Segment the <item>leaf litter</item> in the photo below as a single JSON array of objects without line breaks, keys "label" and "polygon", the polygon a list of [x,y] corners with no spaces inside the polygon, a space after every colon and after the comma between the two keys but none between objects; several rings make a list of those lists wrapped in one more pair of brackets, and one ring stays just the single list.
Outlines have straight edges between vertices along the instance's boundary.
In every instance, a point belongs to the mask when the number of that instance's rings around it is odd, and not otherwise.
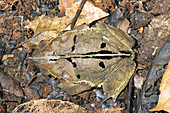
[{"label": "leaf litter", "polygon": [[159,99],[156,107],[155,107],[149,110],[152,111],[159,111],[164,110],[168,112],[170,112],[170,62],[169,62],[166,70],[162,78],[161,85],[160,83],[160,88],[159,88],[161,92],[160,96],[159,94]]},{"label": "leaf litter", "polygon": [[75,104],[71,102],[59,100],[50,100],[44,99],[40,99],[38,100],[34,100],[18,105],[12,112],[12,113],[27,112],[42,113],[42,112],[59,113],[92,113],[96,112],[107,113],[121,113],[121,110],[123,110],[123,108],[107,109],[100,109],[92,111],[88,110],[85,109],[85,108]]},{"label": "leaf litter", "polygon": [[9,75],[4,73],[1,69],[0,72],[0,83],[5,90],[9,91],[9,92],[14,94],[19,97],[23,97],[24,95],[22,90],[18,82],[13,78]]},{"label": "leaf litter", "polygon": [[[62,30],[57,32],[57,33],[56,32],[54,34],[57,34],[58,37],[58,34],[60,34]],[[39,41],[39,40],[37,41],[38,45],[40,41],[42,41],[42,40]],[[49,40],[49,38],[47,38],[46,40]],[[36,37],[35,35],[34,37]],[[33,43],[34,41],[32,41]],[[46,36],[44,35],[44,36]],[[145,1],[144,1],[145,2]],[[69,22],[70,22],[70,21]],[[59,26],[60,27],[60,26]],[[30,28],[31,28],[31,27]],[[65,28],[64,28],[65,29]],[[48,30],[47,30],[48,31]],[[47,32],[46,32],[47,33]],[[52,38],[53,38],[53,37]],[[37,38],[38,39],[38,38]],[[43,40],[44,40],[44,39]]]},{"label": "leaf litter", "polygon": [[[58,17],[58,16],[52,18],[48,16],[43,15],[39,17],[33,21],[28,24],[30,25],[25,26],[25,28],[30,29],[31,29],[34,31],[34,35],[27,43],[23,44],[24,47],[29,48],[34,48],[32,47],[38,48],[38,44],[43,40],[51,40],[55,38],[61,34],[63,30],[70,30],[71,24],[74,17],[75,16],[81,2],[82,1],[74,1],[72,4],[67,7],[64,7],[66,15],[62,17]],[[77,21],[75,27],[85,23],[88,24],[96,20],[100,19],[109,15],[109,14],[94,6],[92,4],[87,1],[79,16]],[[71,4],[70,1],[69,4]]]}]

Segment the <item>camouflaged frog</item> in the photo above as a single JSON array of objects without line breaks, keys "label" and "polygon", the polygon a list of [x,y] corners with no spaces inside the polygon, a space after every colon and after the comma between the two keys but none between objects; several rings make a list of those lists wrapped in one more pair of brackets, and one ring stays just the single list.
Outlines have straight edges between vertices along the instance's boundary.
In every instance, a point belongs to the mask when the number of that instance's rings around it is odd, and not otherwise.
[{"label": "camouflaged frog", "polygon": [[135,45],[135,40],[131,37],[122,31],[114,27],[107,25],[103,23],[99,23],[94,27],[90,27],[86,25],[83,25],[66,32],[50,41],[45,41],[39,45],[44,45],[34,51],[32,58],[36,63],[35,63],[41,70],[45,74],[50,74],[56,77],[61,80],[61,85],[60,83],[58,87],[62,88],[65,91],[70,95],[74,95],[90,89],[93,87],[102,87],[103,91],[107,93],[107,95],[103,101],[104,103],[108,98],[112,97],[114,101],[115,101],[120,92],[124,89],[135,70],[136,66],[134,60],[133,62],[134,57],[134,53],[131,48]]}]

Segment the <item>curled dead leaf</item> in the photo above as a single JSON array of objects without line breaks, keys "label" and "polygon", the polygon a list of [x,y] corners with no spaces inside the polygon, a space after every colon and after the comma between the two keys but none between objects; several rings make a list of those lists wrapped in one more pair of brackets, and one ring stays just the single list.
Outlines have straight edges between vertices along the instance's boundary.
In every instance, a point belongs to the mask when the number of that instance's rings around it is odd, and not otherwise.
[{"label": "curled dead leaf", "polygon": [[74,113],[72,112],[76,113],[80,112],[82,113],[86,113],[86,110],[82,107],[80,107],[80,106],[70,102],[66,101],[58,100],[53,100],[42,99],[38,100],[35,100],[24,103],[17,106],[12,112],[12,113],[25,112],[44,113],[48,112],[53,113]]},{"label": "curled dead leaf", "polygon": [[53,113],[121,113],[121,112],[124,108],[105,109],[100,109],[92,111],[87,110],[84,108],[80,106],[73,103],[67,101],[57,100],[52,100],[42,99],[38,99],[40,100],[35,100],[24,103],[17,106],[12,112],[12,113],[27,112],[46,113],[44,112]]},{"label": "curled dead leaf", "polygon": [[157,111],[164,110],[168,112],[170,112],[170,75],[169,77],[170,73],[170,62],[169,62],[166,70],[162,78],[161,85],[160,83],[160,88],[161,94],[159,95],[159,99],[156,107],[155,107],[149,110],[152,111]]}]

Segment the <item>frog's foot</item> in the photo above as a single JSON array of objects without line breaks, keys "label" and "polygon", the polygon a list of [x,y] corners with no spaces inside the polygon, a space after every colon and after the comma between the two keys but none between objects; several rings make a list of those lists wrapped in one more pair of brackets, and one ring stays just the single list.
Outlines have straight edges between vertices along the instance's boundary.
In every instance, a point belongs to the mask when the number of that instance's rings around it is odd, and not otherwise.
[{"label": "frog's foot", "polygon": [[60,88],[64,90],[64,92],[65,90],[67,94],[71,95],[75,95],[87,90],[91,89],[92,87],[89,85],[85,83],[75,83],[64,81],[63,81],[57,86]]},{"label": "frog's foot", "polygon": [[103,91],[107,93],[107,96],[102,100],[102,104],[104,102],[111,97],[113,98],[113,101],[116,101],[117,96],[119,95],[121,91],[125,88],[129,81],[129,80],[132,76],[135,70],[136,66],[135,62],[130,58],[125,59],[127,58],[123,59],[122,60],[119,64],[119,68],[117,68],[116,72],[115,70],[110,73],[108,77],[104,80],[103,85]]}]

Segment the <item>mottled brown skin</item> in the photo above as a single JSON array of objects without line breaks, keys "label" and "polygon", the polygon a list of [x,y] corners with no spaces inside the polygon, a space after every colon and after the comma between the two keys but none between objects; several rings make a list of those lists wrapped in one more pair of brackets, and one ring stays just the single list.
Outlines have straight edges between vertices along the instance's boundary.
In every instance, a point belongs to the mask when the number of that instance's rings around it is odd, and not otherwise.
[{"label": "mottled brown skin", "polygon": [[[50,74],[56,77],[61,80],[61,84],[58,86],[67,92],[68,94],[73,95],[77,94],[90,89],[93,87],[102,86],[105,93],[107,93],[107,97],[103,101],[104,103],[108,98],[113,97],[114,102],[115,101],[120,92],[124,89],[135,70],[136,66],[135,62],[133,61],[134,57],[134,53],[132,49],[135,43],[134,39],[122,31],[109,25],[103,24],[105,23],[101,23],[96,25],[96,27],[89,28],[87,25],[83,25],[72,30],[66,32],[59,37],[54,39],[49,42],[45,43],[47,45],[39,49],[35,50],[32,59],[36,61],[36,65],[41,69],[44,74]],[[102,54],[101,51],[106,51]],[[108,58],[109,54],[111,57]]]}]

